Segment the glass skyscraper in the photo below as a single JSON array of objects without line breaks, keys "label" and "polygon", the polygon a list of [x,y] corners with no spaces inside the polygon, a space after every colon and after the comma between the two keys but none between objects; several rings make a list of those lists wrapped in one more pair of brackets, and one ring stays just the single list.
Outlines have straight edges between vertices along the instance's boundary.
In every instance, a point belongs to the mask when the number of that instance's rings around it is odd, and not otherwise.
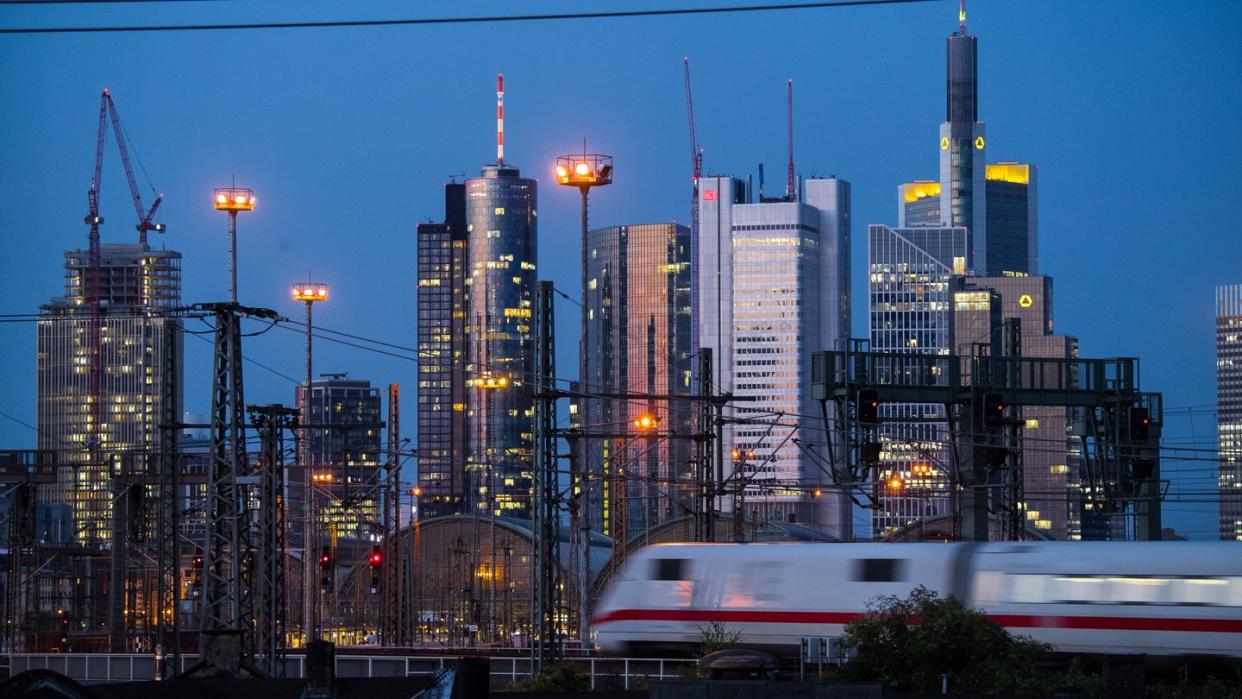
[{"label": "glass skyscraper", "polygon": [[[589,231],[587,265],[587,320],[578,391],[616,393],[690,394],[691,386],[690,228],[672,223],[614,226]],[[658,433],[678,432],[682,437],[583,439],[581,452],[588,472],[598,478],[601,485],[591,499],[600,503],[600,531],[615,538],[688,513],[692,503],[692,444],[688,439],[698,407],[690,403],[587,398],[580,400],[580,421],[585,432],[633,433],[632,421],[646,414],[659,420]]]},{"label": "glass skyscraper", "polygon": [[[881,225],[870,225],[868,250],[869,336],[872,351],[917,354],[949,354],[953,347],[953,318],[952,277],[965,274],[969,245],[966,227],[933,227],[893,228]],[[924,519],[943,516],[949,513],[950,457],[945,409],[939,404],[898,404],[882,406],[880,468],[874,475],[876,508],[872,517],[872,536],[879,538]],[[886,486],[891,476],[898,476],[903,483],[917,483],[917,486],[889,493]],[[931,467],[931,474],[915,474],[915,465]]]},{"label": "glass skyscraper", "polygon": [[1221,540],[1242,540],[1242,283],[1217,287],[1216,296],[1217,413],[1219,461],[1219,519]]},{"label": "glass skyscraper", "polygon": [[532,479],[532,449],[534,369],[533,304],[537,250],[537,181],[521,177],[518,169],[509,165],[486,165],[479,176],[465,182],[467,243],[466,248],[465,311],[466,349],[467,509],[495,514],[527,517]]},{"label": "glass skyscraper", "polygon": [[[381,452],[380,425],[382,421],[379,389],[372,388],[368,380],[349,380],[342,374],[310,382],[309,424],[324,426],[307,430],[309,466],[315,474],[330,475],[331,481],[318,487],[329,491],[330,497],[317,501],[318,523],[341,537],[366,538],[381,534],[373,527],[380,518]],[[295,389],[295,405],[303,405],[305,385]]]},{"label": "glass skyscraper", "polygon": [[427,223],[417,225],[418,305],[417,330],[419,358],[417,400],[417,425],[419,504],[420,517],[432,517],[463,512],[466,478],[467,433],[466,428],[466,306],[465,285],[467,258],[467,239],[464,184],[452,182],[445,185],[445,219],[443,223]]},{"label": "glass skyscraper", "polygon": [[[75,543],[91,545],[110,541],[112,504],[111,458],[118,456],[145,456],[158,446],[165,323],[181,323],[161,315],[181,303],[181,254],[175,251],[150,249],[138,244],[105,244],[101,246],[99,292],[101,303],[99,350],[101,356],[99,426],[94,425],[91,401],[92,313],[88,298],[89,252],[83,249],[65,251],[64,295],[43,307],[37,330],[37,448],[57,451],[61,462],[73,467],[59,469],[50,502],[71,509]],[[177,365],[181,366],[181,348],[178,334]],[[97,458],[91,456],[97,439]]]},{"label": "glass skyscraper", "polygon": [[[700,347],[713,350],[713,379],[719,391],[747,398],[725,408],[724,448],[726,488],[744,487],[745,519],[798,521],[848,540],[851,533],[851,506],[847,494],[834,487],[818,459],[826,452],[826,437],[818,403],[810,396],[811,353],[842,346],[849,336],[850,184],[835,178],[806,180],[802,198],[748,202],[740,179],[711,176],[700,181],[700,237],[698,242]],[[725,501],[724,510],[733,510],[733,503]]]}]

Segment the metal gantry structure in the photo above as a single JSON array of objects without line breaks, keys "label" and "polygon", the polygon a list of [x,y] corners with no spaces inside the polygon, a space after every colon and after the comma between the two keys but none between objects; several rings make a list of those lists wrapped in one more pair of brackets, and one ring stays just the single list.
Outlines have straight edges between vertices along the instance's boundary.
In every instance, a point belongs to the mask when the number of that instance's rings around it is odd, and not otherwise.
[{"label": "metal gantry structure", "polygon": [[535,392],[534,491],[531,528],[534,536],[534,551],[531,576],[532,604],[530,642],[532,662],[537,670],[561,657],[559,638],[563,610],[560,550],[561,498],[558,468],[557,411],[555,391],[555,355],[553,299],[554,289],[551,281],[539,281],[537,287],[535,318],[536,359]]},{"label": "metal gantry structure", "polygon": [[1163,396],[1139,389],[1138,359],[1051,359],[1010,356],[969,356],[870,352],[865,341],[856,340],[845,350],[818,353],[813,357],[812,390],[824,409],[825,426],[830,438],[829,459],[835,483],[871,500],[866,488],[875,485],[882,465],[883,442],[879,404],[938,404],[946,409],[951,484],[950,493],[963,540],[987,541],[989,512],[1012,516],[1021,508],[1020,437],[1022,422],[1015,410],[1021,406],[1053,406],[1075,411],[1076,435],[1083,461],[1084,498],[1095,511],[1114,516],[1133,515],[1137,540],[1161,539],[1159,443]]},{"label": "metal gantry structure", "polygon": [[285,570],[287,562],[286,479],[283,439],[285,430],[295,430],[298,426],[300,410],[276,404],[248,407],[253,423],[260,435],[260,452],[258,462],[259,535],[257,549],[257,569],[249,573],[253,578],[255,652],[263,657],[261,667],[273,676],[281,676],[284,671],[283,659],[286,643],[286,624],[288,605]]}]

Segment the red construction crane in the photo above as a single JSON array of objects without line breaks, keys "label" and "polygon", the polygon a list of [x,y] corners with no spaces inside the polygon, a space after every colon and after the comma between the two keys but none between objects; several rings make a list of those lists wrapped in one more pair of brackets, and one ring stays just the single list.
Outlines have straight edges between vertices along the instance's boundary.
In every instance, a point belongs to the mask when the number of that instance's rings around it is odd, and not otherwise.
[{"label": "red construction crane", "polygon": [[[105,89],[103,93],[103,99],[107,104],[118,148],[139,222],[136,227],[139,234],[139,242],[145,250],[147,245],[147,231],[153,231],[164,234],[166,227],[162,224],[153,224],[152,219],[162,201],[162,194],[157,194],[150,208],[144,211],[141,196],[131,164],[124,130],[117,110],[109,92]],[[99,167],[97,163],[97,172]]]},{"label": "red construction crane", "polygon": [[110,118],[138,219],[139,243],[145,251],[148,244],[147,231],[166,232],[164,224],[155,224],[151,222],[163,199],[159,193],[149,209],[144,209],[141,196],[131,163],[124,130],[114,103],[108,90],[104,89],[101,96],[93,177],[88,192],[88,213],[83,220],[89,227],[88,269],[85,290],[91,313],[89,350],[91,354],[89,382],[92,460],[98,465],[102,439],[102,357],[100,340],[101,328],[101,272],[100,225],[105,221],[98,210],[107,122]]}]

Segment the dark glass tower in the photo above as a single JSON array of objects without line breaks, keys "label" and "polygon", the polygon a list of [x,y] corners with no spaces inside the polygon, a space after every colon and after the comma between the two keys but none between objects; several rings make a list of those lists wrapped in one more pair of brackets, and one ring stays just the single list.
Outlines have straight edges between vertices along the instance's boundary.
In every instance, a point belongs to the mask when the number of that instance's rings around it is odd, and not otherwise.
[{"label": "dark glass tower", "polygon": [[969,268],[981,273],[986,272],[987,249],[985,176],[986,144],[984,125],[978,120],[978,78],[977,39],[967,32],[964,7],[962,8],[959,29],[946,40],[946,119],[940,128],[940,197],[941,225],[967,227],[970,240],[971,255],[967,262]]},{"label": "dark glass tower", "polygon": [[511,516],[528,516],[531,479],[534,348],[532,308],[537,250],[537,181],[521,177],[518,168],[502,164],[484,166],[481,176],[466,181],[467,263],[465,285],[466,356],[467,504],[469,510]]},{"label": "dark glass tower", "polygon": [[[589,232],[587,267],[587,323],[580,369],[585,392],[676,394],[691,393],[690,228],[672,223],[606,227]],[[692,500],[692,493],[677,488],[689,483],[692,446],[686,439],[649,438],[582,440],[587,471],[602,480],[603,490],[591,499],[602,504],[600,530],[613,537],[634,531],[685,514]],[[677,405],[662,401],[641,402],[606,399],[582,399],[582,423],[592,432],[627,433],[636,418],[646,415],[659,419],[659,432],[690,433],[694,409],[688,404]]]},{"label": "dark glass tower", "polygon": [[[309,431],[308,461],[316,471],[331,474],[331,484],[325,486],[332,496],[318,503],[318,522],[338,536],[361,538],[377,533],[374,527],[380,516],[379,501],[377,496],[381,465],[380,444],[381,403],[379,389],[371,387],[369,380],[349,380],[341,373],[311,382],[309,399],[305,404],[310,406],[309,423],[321,426]],[[295,405],[303,405],[305,385],[295,388]]]},{"label": "dark glass tower", "polygon": [[417,440],[419,451],[418,483],[421,489],[419,512],[422,518],[462,513],[465,490],[466,437],[465,310],[465,285],[467,257],[467,228],[465,213],[465,184],[452,182],[445,185],[445,219],[443,223],[418,224],[417,228],[418,306],[418,346],[419,350]]}]

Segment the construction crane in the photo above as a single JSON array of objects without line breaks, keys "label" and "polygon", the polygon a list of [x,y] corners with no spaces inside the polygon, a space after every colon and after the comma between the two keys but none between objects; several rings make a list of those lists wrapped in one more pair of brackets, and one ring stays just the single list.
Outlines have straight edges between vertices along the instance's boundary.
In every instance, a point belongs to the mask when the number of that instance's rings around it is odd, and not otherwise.
[{"label": "construction crane", "polygon": [[[691,306],[697,309],[699,284],[699,266],[697,262],[700,220],[699,203],[699,191],[702,172],[702,149],[698,146],[688,57],[683,57],[684,80],[688,118],[692,168],[691,236],[690,254],[692,261],[691,266]],[[699,343],[697,323],[691,323],[691,347],[697,347]]]},{"label": "construction crane", "polygon": [[789,79],[787,85],[787,126],[788,152],[787,179],[785,197],[787,201],[797,201],[797,190],[794,159],[793,130],[793,92],[792,79]]},{"label": "construction crane", "polygon": [[157,194],[150,208],[145,210],[131,163],[123,127],[118,113],[109,91],[105,88],[101,95],[93,176],[88,193],[88,212],[83,221],[89,226],[88,257],[89,269],[85,287],[91,314],[89,350],[91,354],[89,382],[91,429],[91,458],[93,463],[101,465],[102,432],[102,356],[100,339],[101,331],[101,258],[100,225],[105,222],[99,211],[99,199],[107,124],[110,119],[139,221],[136,227],[143,250],[147,249],[147,231],[165,232],[166,228],[163,224],[153,224],[152,220],[162,201],[162,195]]},{"label": "construction crane", "polygon": [[699,223],[698,200],[700,178],[702,174],[702,151],[697,142],[697,136],[688,57],[683,58],[685,90],[686,95],[692,164],[692,234],[697,240],[697,234]]}]

